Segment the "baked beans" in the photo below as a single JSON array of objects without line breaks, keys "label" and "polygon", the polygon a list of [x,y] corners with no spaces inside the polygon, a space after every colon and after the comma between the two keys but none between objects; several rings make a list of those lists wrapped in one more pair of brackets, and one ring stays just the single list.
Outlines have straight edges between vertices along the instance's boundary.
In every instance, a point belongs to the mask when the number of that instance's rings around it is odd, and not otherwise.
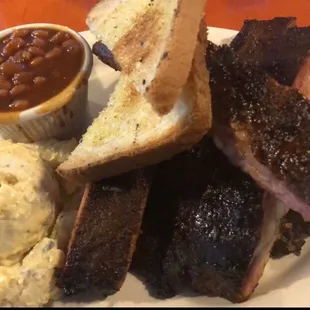
[{"label": "baked beans", "polygon": [[48,59],[52,59],[58,56],[62,53],[62,49],[58,47],[56,47],[50,51],[47,54],[46,52],[45,58]]},{"label": "baked beans", "polygon": [[30,31],[30,29],[21,29],[14,31],[10,36],[11,39],[18,37],[18,38],[22,38],[28,35]]},{"label": "baked beans", "polygon": [[0,41],[0,111],[21,111],[35,106],[47,100],[56,95],[69,85],[80,70],[83,62],[84,55],[82,45],[70,34],[66,32],[49,29],[36,29],[20,29],[15,31]]},{"label": "baked beans", "polygon": [[10,91],[11,95],[14,97],[15,97],[26,92],[28,89],[29,91],[29,86],[25,84],[18,84],[20,85],[15,85]]},{"label": "baked beans", "polygon": [[46,82],[46,78],[39,76],[37,78],[36,76],[33,80],[34,85],[40,85]]},{"label": "baked beans", "polygon": [[35,46],[32,46],[28,48],[28,52],[32,55],[39,56],[40,54],[40,56],[44,55],[44,50]]},{"label": "baked beans", "polygon": [[14,85],[23,84],[30,84],[33,78],[33,73],[31,72],[20,72],[15,74],[12,79]]},{"label": "baked beans", "polygon": [[4,98],[8,96],[9,95],[9,91],[5,89],[0,89],[0,98]]},{"label": "baked beans", "polygon": [[11,82],[5,79],[0,79],[0,89],[3,90],[10,90],[13,86]]},{"label": "baked beans", "polygon": [[33,43],[34,46],[39,47],[41,48],[45,46],[45,44],[46,44],[44,40],[39,38],[35,38],[32,43]]}]

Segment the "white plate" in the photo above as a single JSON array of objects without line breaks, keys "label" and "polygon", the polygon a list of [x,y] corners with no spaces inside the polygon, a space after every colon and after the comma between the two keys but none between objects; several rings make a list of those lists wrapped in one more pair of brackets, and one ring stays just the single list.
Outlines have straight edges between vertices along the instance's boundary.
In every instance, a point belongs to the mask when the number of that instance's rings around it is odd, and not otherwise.
[{"label": "white plate", "polygon": [[[310,306],[310,241],[303,248],[300,258],[293,255],[287,256],[279,260],[270,260],[265,269],[264,275],[250,300],[240,305],[243,306]],[[164,301],[155,299],[149,296],[142,282],[129,273],[125,282],[119,293],[100,301],[100,296],[94,296],[89,293],[82,296],[71,297],[55,303],[54,306],[107,307],[105,306],[122,307],[166,307],[177,306],[181,307],[189,306],[196,307],[219,306],[234,306],[229,302],[220,298],[198,297],[184,297],[180,296]],[[94,68],[90,79],[89,98],[92,116],[96,116],[101,109],[105,105],[118,77],[117,73],[103,64],[95,58],[94,61]],[[236,35],[237,31],[209,27],[209,39],[217,44],[227,43]],[[88,31],[81,33],[91,45],[95,42],[95,38]]]}]

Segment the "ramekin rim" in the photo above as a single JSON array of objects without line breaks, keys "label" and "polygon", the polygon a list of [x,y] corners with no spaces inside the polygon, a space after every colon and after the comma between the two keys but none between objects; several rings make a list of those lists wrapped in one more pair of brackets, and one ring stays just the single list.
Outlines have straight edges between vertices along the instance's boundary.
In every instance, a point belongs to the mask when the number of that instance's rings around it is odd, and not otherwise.
[{"label": "ramekin rim", "polygon": [[4,29],[0,31],[0,39],[19,29],[28,28],[55,28],[69,33],[74,36],[74,38],[78,40],[83,47],[84,51],[84,58],[83,63],[79,72],[77,75],[66,88],[56,95],[34,107],[22,111],[0,112],[0,125],[16,123],[27,121],[53,112],[65,106],[74,95],[79,86],[89,79],[93,65],[93,58],[91,49],[88,43],[83,36],[71,28],[63,25],[50,23],[30,23],[28,24],[24,24]]}]

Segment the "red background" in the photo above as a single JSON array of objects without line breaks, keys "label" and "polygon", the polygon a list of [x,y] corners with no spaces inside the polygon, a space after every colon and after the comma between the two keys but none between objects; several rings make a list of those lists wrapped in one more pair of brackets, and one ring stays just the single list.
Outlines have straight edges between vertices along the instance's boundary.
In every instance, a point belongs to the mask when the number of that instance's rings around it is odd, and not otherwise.
[{"label": "red background", "polygon": [[[208,0],[206,8],[206,19],[209,26],[234,29],[240,29],[244,19],[254,18],[259,19],[266,19],[278,16],[296,16],[298,19],[298,24],[302,26],[306,26],[310,25],[310,0],[229,0]],[[90,9],[98,0],[0,0],[0,27],[1,29],[20,24],[36,22],[48,22],[62,24],[70,27],[78,31],[86,30],[85,17]]]}]

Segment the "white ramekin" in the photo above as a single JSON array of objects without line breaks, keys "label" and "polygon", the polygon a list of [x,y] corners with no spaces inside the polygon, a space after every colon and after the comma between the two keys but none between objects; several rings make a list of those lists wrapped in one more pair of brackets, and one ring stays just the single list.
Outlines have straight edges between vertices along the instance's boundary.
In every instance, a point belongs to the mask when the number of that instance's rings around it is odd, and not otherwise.
[{"label": "white ramekin", "polygon": [[88,113],[88,80],[92,70],[93,62],[92,53],[90,47],[84,38],[78,33],[67,27],[55,24],[40,23],[22,25],[10,28],[0,31],[0,39],[8,35],[15,30],[23,28],[50,28],[68,32],[81,43],[84,49],[84,60],[80,71],[71,83],[65,89],[55,96],[39,105],[21,112],[0,112],[0,138],[12,140],[16,142],[31,142],[48,139],[49,138],[68,139],[79,134],[83,131]]}]

